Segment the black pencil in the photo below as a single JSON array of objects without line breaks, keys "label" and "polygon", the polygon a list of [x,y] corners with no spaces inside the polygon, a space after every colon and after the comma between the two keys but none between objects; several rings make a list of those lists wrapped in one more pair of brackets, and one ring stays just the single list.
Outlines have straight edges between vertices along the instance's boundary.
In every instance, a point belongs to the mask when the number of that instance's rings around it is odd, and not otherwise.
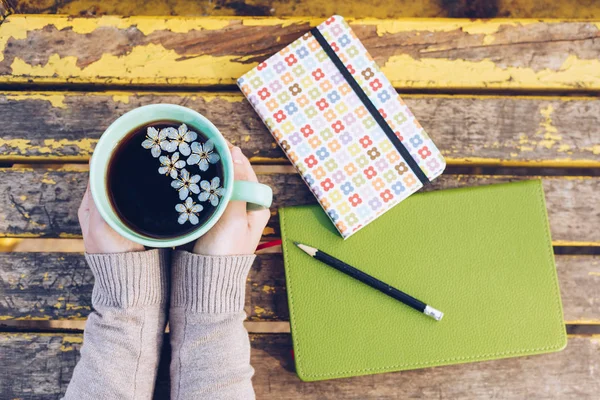
[{"label": "black pencil", "polygon": [[318,249],[294,241],[295,245],[312,257],[326,264],[351,277],[358,280],[375,289],[411,307],[420,312],[433,318],[438,321],[442,320],[443,313],[436,309],[409,295],[371,276]]}]

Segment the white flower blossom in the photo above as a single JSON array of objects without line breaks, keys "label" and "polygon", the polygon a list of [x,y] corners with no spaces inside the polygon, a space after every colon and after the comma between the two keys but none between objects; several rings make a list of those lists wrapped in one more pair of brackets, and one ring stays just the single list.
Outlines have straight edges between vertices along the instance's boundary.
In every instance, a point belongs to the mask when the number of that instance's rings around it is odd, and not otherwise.
[{"label": "white flower blossom", "polygon": [[178,223],[183,224],[189,220],[191,224],[196,225],[199,223],[198,213],[199,213],[203,210],[203,206],[199,204],[194,203],[191,197],[187,197],[187,198],[183,204],[178,204],[175,206],[175,210],[180,213],[178,219]]},{"label": "white flower blossom", "polygon": [[171,183],[172,187],[178,190],[180,199],[185,200],[188,196],[190,192],[197,194],[201,191],[197,183],[199,182],[201,178],[200,175],[196,175],[190,176],[189,172],[185,169],[182,169],[179,173],[179,177]]},{"label": "white flower blossom", "polygon": [[178,175],[178,170],[184,168],[186,164],[184,160],[179,160],[179,153],[175,152],[171,157],[167,156],[161,156],[159,159],[161,163],[161,167],[159,167],[158,172],[163,175],[170,175],[173,179],[177,179]]},{"label": "white flower blossom", "polygon": [[170,140],[171,138],[170,145],[174,151],[178,149],[181,154],[185,156],[189,156],[191,152],[189,143],[190,143],[197,139],[197,133],[188,130],[187,124],[181,124],[177,130],[173,128],[165,128],[168,129],[167,135]]},{"label": "white flower blossom", "polygon": [[214,177],[210,182],[206,180],[202,181],[200,184],[202,191],[199,196],[199,201],[205,201],[210,200],[211,205],[216,207],[219,203],[219,199],[224,193],[224,188],[220,187],[220,177]]},{"label": "white flower blossom", "polygon": [[151,153],[153,157],[158,158],[161,152],[161,148],[165,151],[170,146],[167,140],[167,134],[164,129],[159,132],[156,128],[150,127],[147,130],[147,135],[146,139],[142,142],[142,146],[146,149],[151,149]]},{"label": "white flower blossom", "polygon": [[202,145],[201,143],[197,142],[192,143],[191,148],[192,153],[187,160],[187,165],[193,165],[198,164],[201,171],[205,171],[209,168],[209,163],[213,164],[219,161],[220,157],[214,150],[214,144],[212,140],[208,140]]}]

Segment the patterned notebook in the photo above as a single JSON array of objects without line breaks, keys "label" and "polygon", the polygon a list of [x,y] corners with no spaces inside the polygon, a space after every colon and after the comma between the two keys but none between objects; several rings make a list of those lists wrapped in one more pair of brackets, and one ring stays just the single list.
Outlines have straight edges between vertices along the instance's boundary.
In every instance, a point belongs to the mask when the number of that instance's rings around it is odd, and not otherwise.
[{"label": "patterned notebook", "polygon": [[439,151],[342,17],[333,16],[240,78],[238,85],[311,190],[342,236],[348,237],[441,174],[445,167],[445,162]]}]

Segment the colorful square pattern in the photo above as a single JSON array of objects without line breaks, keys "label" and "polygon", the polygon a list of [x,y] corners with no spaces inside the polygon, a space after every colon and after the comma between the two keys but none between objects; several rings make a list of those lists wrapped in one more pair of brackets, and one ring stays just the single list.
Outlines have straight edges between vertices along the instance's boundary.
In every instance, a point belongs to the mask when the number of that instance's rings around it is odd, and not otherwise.
[{"label": "colorful square pattern", "polygon": [[[422,187],[421,183],[400,154],[310,32],[256,67],[238,80],[239,86],[331,219],[342,236],[346,238]],[[430,180],[440,175],[445,167],[445,162],[439,151],[342,17],[333,16],[320,25],[318,29],[406,148]]]}]

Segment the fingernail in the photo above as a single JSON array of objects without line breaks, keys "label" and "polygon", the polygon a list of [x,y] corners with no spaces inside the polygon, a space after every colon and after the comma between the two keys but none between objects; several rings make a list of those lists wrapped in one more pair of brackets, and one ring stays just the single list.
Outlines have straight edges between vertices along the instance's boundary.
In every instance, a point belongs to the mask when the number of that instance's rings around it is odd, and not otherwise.
[{"label": "fingernail", "polygon": [[232,157],[234,164],[242,164],[243,162],[243,155],[240,148],[236,146],[234,147],[233,147],[231,151]]}]

